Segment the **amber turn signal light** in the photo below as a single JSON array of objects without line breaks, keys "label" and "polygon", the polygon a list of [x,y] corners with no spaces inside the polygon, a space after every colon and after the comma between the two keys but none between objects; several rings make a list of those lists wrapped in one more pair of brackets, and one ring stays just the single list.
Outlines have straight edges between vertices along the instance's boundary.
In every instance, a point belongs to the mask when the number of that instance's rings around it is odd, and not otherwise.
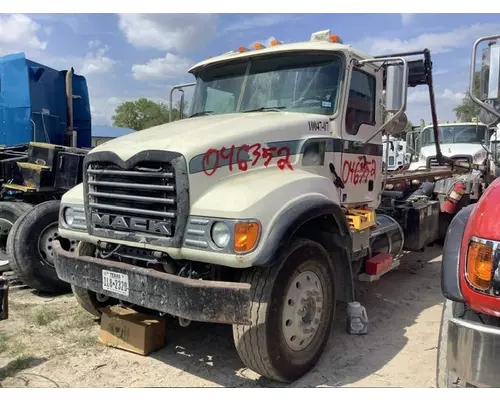
[{"label": "amber turn signal light", "polygon": [[492,247],[486,244],[476,242],[472,242],[469,244],[466,267],[466,274],[470,284],[476,288],[482,290],[488,290],[490,287],[493,274],[493,252]]},{"label": "amber turn signal light", "polygon": [[239,222],[235,225],[234,234],[234,251],[237,253],[243,253],[248,252],[254,249],[256,245],[259,238],[260,230],[260,223],[251,221],[253,222]]}]

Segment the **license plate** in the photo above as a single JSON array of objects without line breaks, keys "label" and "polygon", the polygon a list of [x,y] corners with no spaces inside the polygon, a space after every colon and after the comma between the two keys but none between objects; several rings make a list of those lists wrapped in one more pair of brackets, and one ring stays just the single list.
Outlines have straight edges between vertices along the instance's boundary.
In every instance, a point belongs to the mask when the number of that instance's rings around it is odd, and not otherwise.
[{"label": "license plate", "polygon": [[128,296],[129,294],[128,275],[119,273],[106,270],[102,270],[102,286],[104,290],[111,292]]}]

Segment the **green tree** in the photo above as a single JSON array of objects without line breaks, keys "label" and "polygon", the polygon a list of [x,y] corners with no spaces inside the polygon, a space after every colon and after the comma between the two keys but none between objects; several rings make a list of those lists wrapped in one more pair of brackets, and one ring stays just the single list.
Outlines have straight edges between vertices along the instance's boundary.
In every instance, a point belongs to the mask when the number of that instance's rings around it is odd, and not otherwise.
[{"label": "green tree", "polygon": [[[141,98],[135,101],[128,101],[121,104],[116,108],[112,120],[114,126],[130,128],[137,131],[164,124],[169,122],[169,109],[167,105],[163,103],[158,103],[145,98]],[[179,119],[179,103],[172,110],[172,121]],[[185,103],[184,109],[184,113],[186,113],[187,107],[187,103]]]},{"label": "green tree", "polygon": [[[453,109],[458,120],[462,122],[471,122],[473,117],[477,117],[481,107],[474,102],[470,97],[469,93],[467,92],[464,97],[461,104]],[[479,98],[480,86],[480,72],[476,72],[474,78],[474,95]]]}]

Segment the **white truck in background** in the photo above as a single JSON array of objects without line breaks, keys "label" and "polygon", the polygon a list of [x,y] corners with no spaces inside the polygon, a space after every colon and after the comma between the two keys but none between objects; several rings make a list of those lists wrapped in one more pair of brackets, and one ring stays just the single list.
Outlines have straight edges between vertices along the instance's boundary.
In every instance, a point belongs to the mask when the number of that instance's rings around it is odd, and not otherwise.
[{"label": "white truck in background", "polygon": [[[468,122],[464,123],[442,123],[438,124],[439,138],[441,149],[443,155],[450,158],[455,161],[482,165],[486,161],[488,153],[488,140],[489,134],[487,125],[477,122]],[[411,161],[408,169],[409,171],[441,167],[437,160],[435,143],[432,125],[427,125],[422,129],[420,133],[413,135],[407,135],[408,146],[411,157]]]},{"label": "white truck in background", "polygon": [[404,167],[407,163],[407,150],[406,141],[396,137],[383,135],[383,162],[384,170],[391,171],[395,171],[400,169]]}]

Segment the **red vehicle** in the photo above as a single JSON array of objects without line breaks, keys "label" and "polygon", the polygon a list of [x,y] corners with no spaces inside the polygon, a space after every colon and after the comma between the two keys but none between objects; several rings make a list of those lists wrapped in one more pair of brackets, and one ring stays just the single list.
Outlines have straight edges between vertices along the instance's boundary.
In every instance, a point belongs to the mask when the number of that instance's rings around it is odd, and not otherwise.
[{"label": "red vehicle", "polygon": [[[437,387],[500,387],[500,296],[500,177],[490,184],[477,203],[464,208],[453,218],[448,230],[443,251],[441,286],[445,298],[439,335],[437,369]],[[473,100],[483,108],[479,115],[480,121],[490,126],[500,121],[500,44],[494,42],[500,35],[477,39],[472,51],[471,80],[474,74],[476,48],[482,42],[490,42],[483,54],[483,67],[481,73],[481,100],[476,97],[470,88],[469,94]],[[494,162],[498,167],[497,158],[493,157]]]}]

